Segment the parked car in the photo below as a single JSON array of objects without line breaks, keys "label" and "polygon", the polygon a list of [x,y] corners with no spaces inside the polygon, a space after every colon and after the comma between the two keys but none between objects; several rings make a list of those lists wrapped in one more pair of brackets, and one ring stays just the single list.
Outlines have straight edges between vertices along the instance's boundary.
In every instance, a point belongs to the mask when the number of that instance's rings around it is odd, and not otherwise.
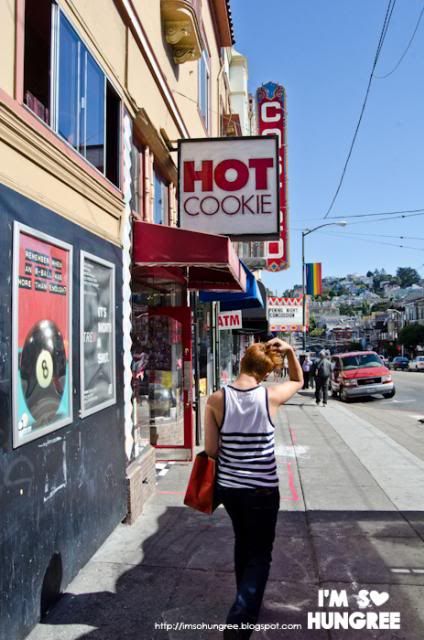
[{"label": "parked car", "polygon": [[414,359],[409,361],[408,368],[409,370],[414,371],[424,371],[424,356],[418,356]]},{"label": "parked car", "polygon": [[394,358],[393,359],[390,364],[390,368],[394,370],[408,370],[409,358],[408,358],[404,356],[398,356]]},{"label": "parked car", "polygon": [[338,354],[332,357],[331,391],[333,396],[337,397],[346,402],[355,397],[365,397],[380,394],[385,398],[392,398],[395,394],[395,388],[390,371],[387,367],[383,365],[380,358],[377,353],[370,351],[360,351]]}]

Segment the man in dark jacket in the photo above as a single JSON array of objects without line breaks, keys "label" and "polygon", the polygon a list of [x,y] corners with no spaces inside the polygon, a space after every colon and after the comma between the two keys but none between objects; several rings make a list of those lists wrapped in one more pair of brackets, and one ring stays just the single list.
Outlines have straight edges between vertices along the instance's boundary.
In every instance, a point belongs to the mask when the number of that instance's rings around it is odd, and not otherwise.
[{"label": "man in dark jacket", "polygon": [[314,373],[315,375],[315,397],[317,406],[320,406],[321,400],[321,394],[323,399],[321,406],[326,406],[328,398],[328,386],[331,373],[331,363],[327,356],[326,352],[324,350],[320,352],[320,361],[316,364]]}]

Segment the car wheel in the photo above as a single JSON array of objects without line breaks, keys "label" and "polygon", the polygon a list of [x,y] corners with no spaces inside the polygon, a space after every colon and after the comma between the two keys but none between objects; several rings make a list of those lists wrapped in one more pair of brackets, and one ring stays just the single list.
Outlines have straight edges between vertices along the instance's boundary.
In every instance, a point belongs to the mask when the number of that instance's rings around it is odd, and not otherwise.
[{"label": "car wheel", "polygon": [[386,399],[393,398],[395,395],[395,390],[394,388],[391,392],[383,394],[383,397]]},{"label": "car wheel", "polygon": [[338,398],[339,396],[339,391],[333,388],[331,390],[331,394],[333,398]]},{"label": "car wheel", "polygon": [[348,403],[349,403],[351,399],[350,398],[347,394],[345,390],[343,388],[340,392],[340,398],[343,402]]}]

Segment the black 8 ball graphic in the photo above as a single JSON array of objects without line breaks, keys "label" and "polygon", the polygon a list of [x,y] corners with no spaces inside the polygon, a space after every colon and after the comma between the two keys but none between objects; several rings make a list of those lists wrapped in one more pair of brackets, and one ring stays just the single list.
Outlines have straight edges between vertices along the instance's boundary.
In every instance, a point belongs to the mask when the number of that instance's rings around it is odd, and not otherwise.
[{"label": "black 8 ball graphic", "polygon": [[32,327],[26,338],[21,355],[20,366],[20,371],[24,395],[28,408],[36,422],[38,426],[50,423],[57,413],[64,391],[66,376],[66,355],[63,337],[55,323],[49,320],[41,320]]}]

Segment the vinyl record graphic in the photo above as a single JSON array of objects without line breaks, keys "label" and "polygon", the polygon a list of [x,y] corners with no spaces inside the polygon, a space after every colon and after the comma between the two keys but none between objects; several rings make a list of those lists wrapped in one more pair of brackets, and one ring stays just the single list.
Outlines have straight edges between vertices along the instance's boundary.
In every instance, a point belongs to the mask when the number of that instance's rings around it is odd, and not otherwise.
[{"label": "vinyl record graphic", "polygon": [[57,326],[51,320],[42,320],[32,327],[25,340],[20,359],[20,372],[23,391],[27,406],[38,426],[51,422],[56,415],[63,395],[66,379],[66,355],[63,337]]}]

